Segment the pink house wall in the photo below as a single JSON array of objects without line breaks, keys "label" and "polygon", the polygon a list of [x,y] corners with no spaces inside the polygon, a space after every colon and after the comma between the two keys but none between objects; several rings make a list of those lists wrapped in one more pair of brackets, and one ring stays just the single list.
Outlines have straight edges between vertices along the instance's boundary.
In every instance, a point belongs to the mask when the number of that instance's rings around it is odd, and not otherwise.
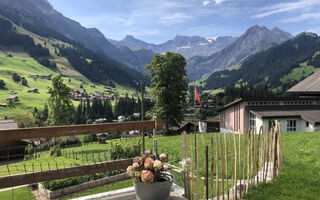
[{"label": "pink house wall", "polygon": [[248,116],[249,118],[248,113],[245,108],[246,102],[242,102],[235,104],[225,109],[220,112],[220,128],[226,129],[226,130],[234,132],[238,132],[242,133],[248,130],[248,122],[249,124]]}]

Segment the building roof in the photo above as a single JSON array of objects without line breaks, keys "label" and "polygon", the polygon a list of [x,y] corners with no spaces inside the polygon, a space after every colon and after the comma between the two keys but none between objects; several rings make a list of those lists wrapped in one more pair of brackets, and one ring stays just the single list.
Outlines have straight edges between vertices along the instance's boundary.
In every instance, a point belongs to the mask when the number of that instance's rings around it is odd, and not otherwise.
[{"label": "building roof", "polygon": [[247,107],[248,110],[259,117],[264,118],[285,117],[300,117],[305,120],[314,124],[319,123],[320,123],[320,106],[268,106],[263,106],[261,107]]},{"label": "building roof", "polygon": [[224,109],[241,102],[246,101],[287,101],[304,100],[311,100],[312,98],[293,97],[263,97],[259,98],[241,98],[237,99],[230,103],[225,105],[217,111],[225,110]]},{"label": "building roof", "polygon": [[16,124],[14,121],[15,120],[0,120],[0,130],[10,129],[14,129],[18,128],[17,122]]},{"label": "building roof", "polygon": [[289,93],[295,93],[312,94],[320,94],[320,70],[319,70],[313,74],[297,84],[288,90],[286,91]]}]

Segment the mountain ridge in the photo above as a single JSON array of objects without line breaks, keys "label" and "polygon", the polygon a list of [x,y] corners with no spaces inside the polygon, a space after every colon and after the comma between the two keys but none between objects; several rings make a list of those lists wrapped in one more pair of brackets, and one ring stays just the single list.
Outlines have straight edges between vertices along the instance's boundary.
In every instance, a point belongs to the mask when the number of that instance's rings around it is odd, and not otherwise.
[{"label": "mountain ridge", "polygon": [[316,34],[307,32],[303,32],[292,38],[278,45],[252,55],[250,58],[243,62],[239,68],[231,70],[228,69],[215,72],[208,77],[205,87],[208,89],[213,89],[222,88],[226,85],[245,84],[254,85],[263,83],[268,85],[269,87],[274,88],[281,86],[290,84],[293,81],[299,81],[309,75],[320,67],[320,37]]},{"label": "mountain ridge", "polygon": [[253,25],[255,26],[250,27],[247,31],[233,42],[220,51],[211,55],[207,57],[193,57],[188,60],[188,64],[187,68],[188,72],[188,77],[192,80],[199,79],[204,76],[208,76],[215,71],[222,70],[228,67],[238,64],[247,58],[251,55],[260,51],[279,44],[293,37],[288,33],[284,32],[277,28],[273,30],[270,30],[263,26]]},{"label": "mountain ridge", "polygon": [[[85,28],[78,22],[64,16],[53,8],[53,6],[46,0],[17,0],[13,1],[9,0],[0,0],[1,5],[0,14],[10,19],[15,23],[22,26],[24,28],[41,36],[48,37],[52,37],[60,40],[70,42],[72,40],[83,45],[87,48],[96,52],[104,53],[106,55],[135,69],[143,68],[144,65],[151,61],[143,57],[138,57],[142,54],[137,54],[133,51],[127,56],[127,50],[120,49],[110,43],[102,33],[97,28]],[[144,64],[136,64],[141,62],[142,59]]]}]

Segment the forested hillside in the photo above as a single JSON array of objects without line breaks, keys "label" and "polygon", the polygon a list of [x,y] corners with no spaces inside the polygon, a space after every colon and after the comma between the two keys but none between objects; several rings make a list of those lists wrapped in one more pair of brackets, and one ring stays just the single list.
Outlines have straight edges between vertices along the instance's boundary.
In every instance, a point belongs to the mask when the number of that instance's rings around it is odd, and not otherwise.
[{"label": "forested hillside", "polygon": [[[66,47],[64,44],[55,46],[55,52],[58,56],[67,58],[71,64],[73,68],[77,70],[82,74],[92,81],[103,84],[108,84],[111,80],[121,85],[125,85],[133,88],[137,88],[137,82],[145,79],[142,74],[104,55],[93,52],[78,44],[74,43]],[[51,56],[48,48],[44,47],[40,44],[35,44],[34,40],[29,36],[17,32],[17,28],[8,20],[0,17],[0,45],[7,46],[16,46],[20,47],[41,64],[51,69],[56,70],[56,63],[50,61]]]},{"label": "forested hillside", "polygon": [[258,53],[248,59],[238,68],[231,69],[215,72],[208,78],[206,83],[205,88],[210,89],[224,88],[225,85],[233,85],[245,83],[249,85],[262,84],[267,84],[269,87],[274,88],[278,87],[284,84],[288,84],[291,82],[297,82],[311,74],[315,70],[320,67],[320,39],[316,34],[310,33],[302,33],[297,36],[279,45]]}]

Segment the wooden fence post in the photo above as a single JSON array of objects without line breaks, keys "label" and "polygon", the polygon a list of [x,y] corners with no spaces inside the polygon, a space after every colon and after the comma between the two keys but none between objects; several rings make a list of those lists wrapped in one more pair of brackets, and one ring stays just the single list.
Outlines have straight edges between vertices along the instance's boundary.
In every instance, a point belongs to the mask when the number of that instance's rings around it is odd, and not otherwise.
[{"label": "wooden fence post", "polygon": [[235,169],[234,170],[235,175],[234,176],[234,181],[235,191],[234,195],[236,200],[237,198],[237,148],[235,136],[235,133],[233,133],[233,139],[234,145],[235,155],[234,162],[235,160],[234,165]]},{"label": "wooden fence post", "polygon": [[216,133],[216,196],[217,200],[219,200],[219,166],[218,168],[219,163],[218,152],[219,152],[218,143],[218,133]]},{"label": "wooden fence post", "polygon": [[221,165],[221,176],[222,182],[221,186],[222,190],[222,198],[223,200],[225,199],[224,196],[224,158],[223,151],[222,142],[221,135],[219,135],[219,141],[220,149]]},{"label": "wooden fence post", "polygon": [[211,153],[211,199],[213,199],[213,196],[214,192],[213,194],[214,188],[214,178],[213,180],[214,175],[213,177],[214,171],[214,155],[213,144],[214,146],[213,142],[213,138],[211,135],[210,139]]},{"label": "wooden fence post", "polygon": [[208,172],[209,173],[208,167],[209,169],[208,162],[209,162],[208,155],[208,147],[206,144],[205,149],[205,199],[208,200],[209,198],[209,182],[208,180],[209,178]]},{"label": "wooden fence post", "polygon": [[227,147],[226,134],[225,132],[224,135],[224,144],[225,150],[224,148],[225,152],[225,156],[226,168],[226,176],[227,192],[227,196],[228,200],[230,199],[229,192],[229,187],[228,189],[229,185],[229,181],[228,168],[228,150],[229,148]]}]

